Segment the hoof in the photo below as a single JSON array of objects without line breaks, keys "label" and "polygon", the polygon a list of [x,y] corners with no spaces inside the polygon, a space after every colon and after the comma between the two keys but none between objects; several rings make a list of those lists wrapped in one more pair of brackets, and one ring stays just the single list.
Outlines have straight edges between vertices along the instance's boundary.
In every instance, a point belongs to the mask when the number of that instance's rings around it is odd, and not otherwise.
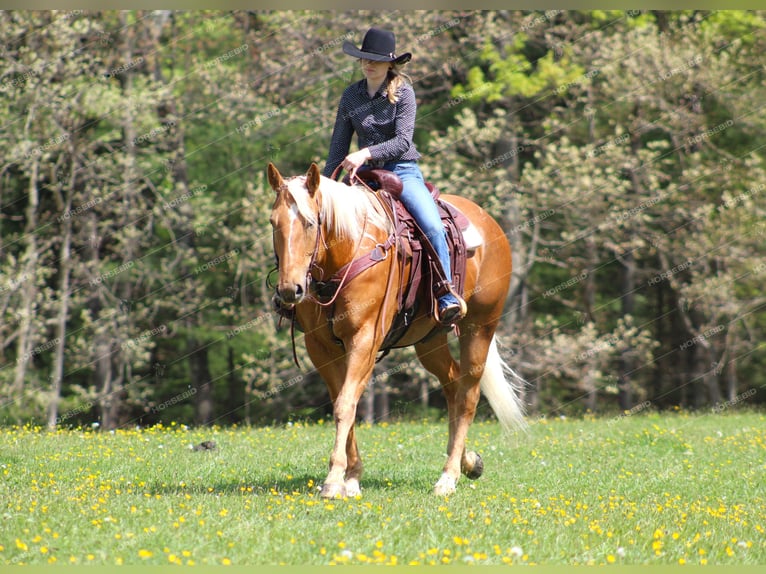
[{"label": "hoof", "polygon": [[474,480],[479,478],[482,474],[484,469],[483,461],[478,453],[471,451],[466,453],[465,459],[463,462],[461,470],[464,475],[469,479]]},{"label": "hoof", "polygon": [[443,474],[439,480],[436,484],[433,491],[435,495],[440,496],[447,496],[456,493],[456,481],[446,474]]},{"label": "hoof", "polygon": [[327,499],[344,498],[346,495],[346,486],[342,483],[331,483],[329,484],[324,484],[320,492],[320,497]]},{"label": "hoof", "polygon": [[346,480],[345,485],[345,496],[352,498],[359,496],[361,496],[361,488],[358,480],[354,478]]}]

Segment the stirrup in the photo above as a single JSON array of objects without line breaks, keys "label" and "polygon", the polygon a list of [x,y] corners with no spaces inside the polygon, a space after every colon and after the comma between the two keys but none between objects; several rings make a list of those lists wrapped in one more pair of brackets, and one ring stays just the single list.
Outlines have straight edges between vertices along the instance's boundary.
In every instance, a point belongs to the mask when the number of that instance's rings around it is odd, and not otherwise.
[{"label": "stirrup", "polygon": [[457,303],[453,303],[449,304],[442,309],[439,308],[438,299],[435,306],[435,320],[443,326],[450,327],[464,318],[467,313],[467,305],[464,299],[450,289],[451,294],[457,299]]},{"label": "stirrup", "polygon": [[439,312],[439,316],[437,320],[440,324],[446,327],[450,327],[461,320],[465,317],[465,303],[461,304],[454,303],[447,306]]}]

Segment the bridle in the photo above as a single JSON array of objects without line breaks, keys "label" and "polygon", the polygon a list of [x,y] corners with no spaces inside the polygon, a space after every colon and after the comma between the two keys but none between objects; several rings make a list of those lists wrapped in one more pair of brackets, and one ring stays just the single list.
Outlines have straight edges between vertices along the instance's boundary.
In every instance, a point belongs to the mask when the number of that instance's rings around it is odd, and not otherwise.
[{"label": "bridle", "polygon": [[[320,242],[324,245],[326,251],[330,249],[322,233],[323,227],[321,208],[319,201],[315,199],[315,203],[317,218],[317,229],[314,244],[314,249],[306,273],[306,299],[324,307],[329,307],[334,303],[343,287],[348,281],[352,266],[346,265],[339,270],[343,272],[340,276],[337,271],[329,280],[323,280],[324,270],[317,264],[316,260],[319,252]],[[310,284],[336,281],[338,285],[332,297],[328,300],[324,301],[314,296],[309,289]],[[367,227],[369,218],[366,213],[359,241],[355,247],[353,261],[357,258]],[[279,272],[279,258],[275,252],[276,267],[270,271],[267,283],[272,288],[270,277],[275,271]],[[288,190],[287,184],[283,184],[276,192],[282,193]],[[319,277],[314,276],[315,269],[319,271]]]}]

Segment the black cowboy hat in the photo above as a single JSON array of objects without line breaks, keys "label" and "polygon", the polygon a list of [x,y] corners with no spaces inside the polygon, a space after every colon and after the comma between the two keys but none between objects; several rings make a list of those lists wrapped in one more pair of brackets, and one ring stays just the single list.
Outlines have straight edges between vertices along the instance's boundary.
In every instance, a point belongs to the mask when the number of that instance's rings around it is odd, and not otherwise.
[{"label": "black cowboy hat", "polygon": [[357,49],[350,41],[344,41],[342,48],[345,53],[355,57],[374,61],[393,62],[400,64],[406,63],[411,60],[412,54],[407,52],[398,56],[395,53],[395,36],[393,32],[377,28],[370,28],[365,35],[362,44],[361,49]]}]

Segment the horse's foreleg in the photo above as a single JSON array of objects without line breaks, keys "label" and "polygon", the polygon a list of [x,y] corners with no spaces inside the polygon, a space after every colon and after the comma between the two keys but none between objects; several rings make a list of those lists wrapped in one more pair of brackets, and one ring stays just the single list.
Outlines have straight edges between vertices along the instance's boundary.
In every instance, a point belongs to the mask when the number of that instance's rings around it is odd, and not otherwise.
[{"label": "horse's foreleg", "polygon": [[351,426],[346,445],[346,453],[347,457],[345,477],[345,494],[349,497],[354,497],[361,494],[360,482],[363,470],[362,462],[359,453],[355,435],[355,426]]},{"label": "horse's foreleg", "polygon": [[355,439],[354,426],[356,415],[356,407],[370,375],[363,379],[355,381],[347,379],[336,399],[334,405],[334,416],[336,428],[336,438],[330,458],[328,475],[324,482],[321,493],[322,497],[329,498],[360,495],[359,480],[361,476],[362,466]]},{"label": "horse's foreleg", "polygon": [[329,498],[348,496],[355,496],[360,493],[359,480],[361,476],[362,466],[356,443],[354,428],[358,402],[372,373],[375,355],[370,345],[365,345],[359,340],[348,346],[347,364],[345,380],[334,402],[334,416],[336,428],[336,437],[329,464],[330,469],[321,491],[322,497]]},{"label": "horse's foreleg", "polygon": [[[337,407],[346,376],[346,362],[343,350],[335,344],[327,345],[315,338],[307,336],[305,339],[307,351],[325,383],[334,407],[336,426],[338,422]],[[346,491],[342,481],[331,482],[332,479],[328,476],[321,491],[321,496],[332,498],[336,496],[346,496]],[[357,470],[358,475],[361,476],[361,462],[359,458],[352,427],[347,440],[348,458]],[[333,461],[331,457],[330,468],[333,469]],[[334,454],[337,449],[337,442],[336,447],[333,451]]]}]

